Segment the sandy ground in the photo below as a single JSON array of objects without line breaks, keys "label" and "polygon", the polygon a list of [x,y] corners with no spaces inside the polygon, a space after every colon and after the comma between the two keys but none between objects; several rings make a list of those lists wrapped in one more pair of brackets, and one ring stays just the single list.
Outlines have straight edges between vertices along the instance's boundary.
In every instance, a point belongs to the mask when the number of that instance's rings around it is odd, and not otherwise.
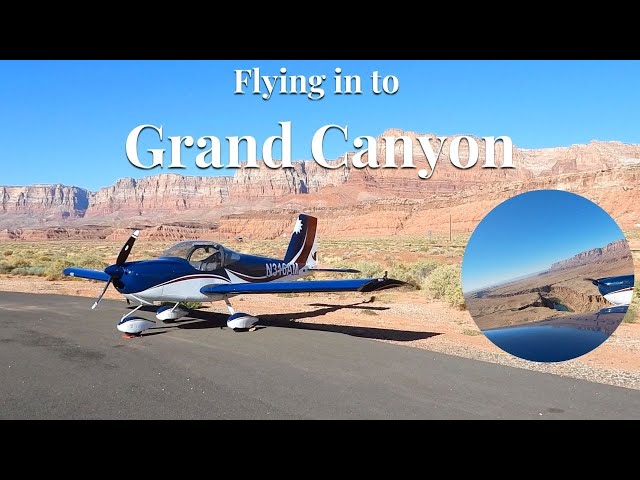
[{"label": "sandy ground", "polygon": [[[606,342],[588,354],[570,361],[555,363],[539,363],[522,360],[504,352],[495,346],[481,333],[467,311],[456,310],[444,303],[427,300],[424,292],[399,289],[372,296],[357,294],[246,295],[233,298],[235,309],[267,319],[268,323],[280,325],[295,321],[299,328],[322,329],[418,348],[527,369],[545,372],[640,390],[640,323],[630,324],[622,323]],[[101,290],[101,283],[78,279],[50,281],[40,277],[0,275],[0,290],[49,294],[60,294],[87,297],[87,310]],[[225,313],[226,309],[222,302],[203,305],[202,311]],[[123,300],[123,313],[127,305],[115,289],[110,289],[104,298]],[[115,325],[119,319],[114,317],[114,335],[116,335]]]}]

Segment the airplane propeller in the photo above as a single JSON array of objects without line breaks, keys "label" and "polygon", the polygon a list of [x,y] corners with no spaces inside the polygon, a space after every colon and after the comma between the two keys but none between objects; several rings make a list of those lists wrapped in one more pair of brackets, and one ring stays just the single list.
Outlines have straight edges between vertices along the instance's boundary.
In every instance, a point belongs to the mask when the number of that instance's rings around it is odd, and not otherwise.
[{"label": "airplane propeller", "polygon": [[96,308],[112,282],[122,276],[122,265],[124,265],[139,234],[139,230],[135,230],[131,235],[120,251],[115,264],[108,267],[104,270],[110,277],[107,283],[99,296],[91,308],[92,310]]},{"label": "airplane propeller", "polygon": [[585,277],[584,280],[589,281],[594,285],[597,286],[601,284],[601,282],[600,282],[596,279]]}]

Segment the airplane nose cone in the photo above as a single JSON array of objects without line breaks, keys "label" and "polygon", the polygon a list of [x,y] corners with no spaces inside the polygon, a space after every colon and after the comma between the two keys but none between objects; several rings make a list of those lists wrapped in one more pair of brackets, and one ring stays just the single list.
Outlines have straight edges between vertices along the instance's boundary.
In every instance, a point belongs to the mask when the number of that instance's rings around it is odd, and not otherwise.
[{"label": "airplane nose cone", "polygon": [[123,271],[122,267],[115,265],[111,265],[106,268],[105,269],[104,271],[113,278],[118,278],[122,276],[123,275]]}]

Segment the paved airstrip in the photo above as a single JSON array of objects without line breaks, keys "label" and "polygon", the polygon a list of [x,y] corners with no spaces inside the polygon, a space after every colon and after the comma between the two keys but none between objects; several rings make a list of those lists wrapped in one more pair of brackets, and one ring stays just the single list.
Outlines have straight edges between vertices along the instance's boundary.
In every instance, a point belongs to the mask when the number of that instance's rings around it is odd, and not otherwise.
[{"label": "paved airstrip", "polygon": [[[226,327],[223,303],[219,315],[200,312],[167,325],[160,322],[140,338],[124,340],[115,325],[128,307],[125,302],[103,300],[97,310],[91,311],[92,298],[0,292],[0,419],[436,419],[618,419],[639,418],[640,391],[621,388],[446,355],[371,340],[385,332],[322,326],[322,331],[298,317],[297,323],[265,319],[263,327],[254,332],[236,333]],[[143,312],[142,316],[154,320],[153,312]]]}]

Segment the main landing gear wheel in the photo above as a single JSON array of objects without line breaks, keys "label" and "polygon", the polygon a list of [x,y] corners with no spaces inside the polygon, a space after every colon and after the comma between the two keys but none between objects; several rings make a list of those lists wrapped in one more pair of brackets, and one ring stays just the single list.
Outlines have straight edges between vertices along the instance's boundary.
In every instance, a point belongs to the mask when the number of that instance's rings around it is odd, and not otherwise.
[{"label": "main landing gear wheel", "polygon": [[227,322],[227,326],[232,329],[236,332],[247,331],[254,331],[257,329],[255,325],[259,320],[258,318],[245,313],[235,311],[226,297],[225,302],[227,306],[230,313]]},{"label": "main landing gear wheel", "polygon": [[156,318],[164,322],[165,323],[169,323],[182,317],[186,316],[189,312],[188,310],[179,307],[179,303],[176,303],[173,307],[163,306],[158,309],[156,313]]}]

